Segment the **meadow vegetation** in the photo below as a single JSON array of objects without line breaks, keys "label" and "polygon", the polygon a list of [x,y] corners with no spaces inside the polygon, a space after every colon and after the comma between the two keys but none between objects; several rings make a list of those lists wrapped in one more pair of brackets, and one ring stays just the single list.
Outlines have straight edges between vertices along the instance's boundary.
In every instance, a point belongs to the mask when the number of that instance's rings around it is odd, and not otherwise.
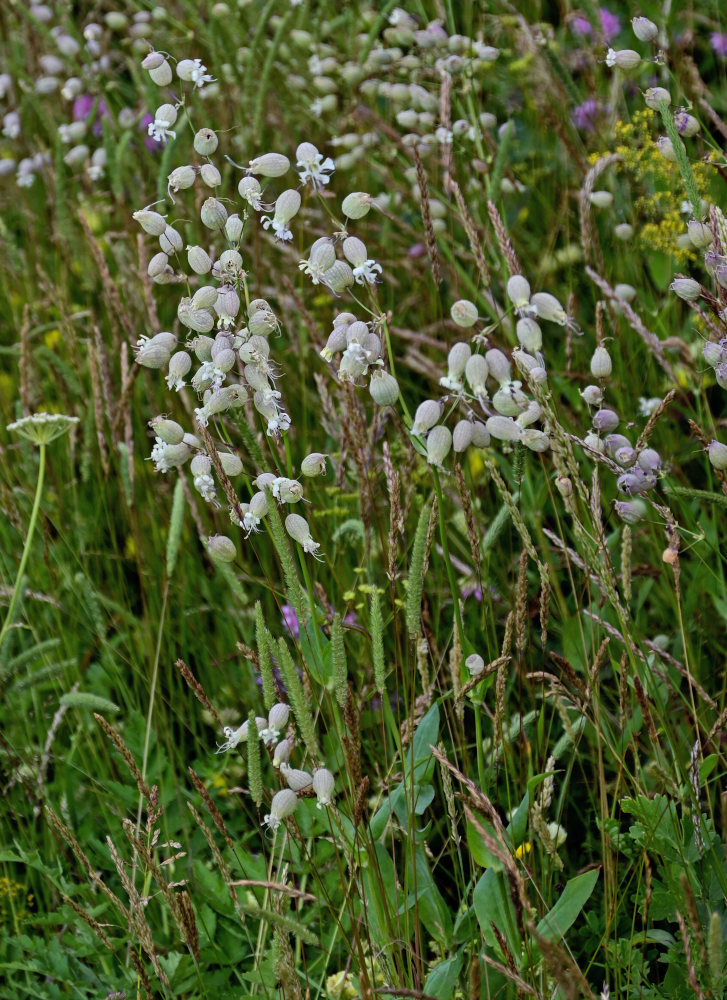
[{"label": "meadow vegetation", "polygon": [[727,710],[725,569],[727,332],[727,39],[718,3],[592,5],[426,0],[376,3],[286,0],[48,2],[0,5],[0,680],[1,690],[0,994],[4,1000],[122,997],[317,1000],[545,998],[723,998],[727,985]]}]

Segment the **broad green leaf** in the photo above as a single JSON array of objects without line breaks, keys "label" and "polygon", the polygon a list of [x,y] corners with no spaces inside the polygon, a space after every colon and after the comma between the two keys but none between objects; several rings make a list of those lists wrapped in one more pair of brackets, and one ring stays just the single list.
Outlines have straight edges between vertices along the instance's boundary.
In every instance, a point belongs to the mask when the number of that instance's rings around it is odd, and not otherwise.
[{"label": "broad green leaf", "polygon": [[592,893],[598,879],[599,871],[594,869],[576,876],[568,881],[562,894],[550,911],[538,924],[537,931],[544,938],[551,941],[558,941],[563,937],[578,917]]},{"label": "broad green leaf", "polygon": [[441,962],[431,970],[426,979],[423,992],[440,1000],[450,1000],[454,992],[462,966],[462,954],[457,955]]}]

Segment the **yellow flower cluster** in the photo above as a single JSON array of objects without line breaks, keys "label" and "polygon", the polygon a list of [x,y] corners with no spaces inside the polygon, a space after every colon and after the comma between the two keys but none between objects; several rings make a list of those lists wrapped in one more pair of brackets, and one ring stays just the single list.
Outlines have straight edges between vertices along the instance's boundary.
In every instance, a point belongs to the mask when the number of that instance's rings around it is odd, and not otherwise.
[{"label": "yellow flower cluster", "polygon": [[[660,116],[654,111],[647,108],[635,112],[630,121],[618,121],[614,127],[614,151],[624,159],[620,168],[628,175],[634,187],[642,192],[635,197],[633,203],[634,211],[644,222],[637,230],[637,245],[643,249],[671,254],[679,266],[684,266],[697,256],[691,249],[677,247],[677,238],[686,232],[685,220],[680,211],[683,195],[683,184],[676,164],[665,159],[657,150],[653,134],[660,124]],[[698,162],[691,165],[700,195],[706,197],[710,182],[710,167],[706,162]],[[593,163],[607,153],[600,152],[591,157]]]}]

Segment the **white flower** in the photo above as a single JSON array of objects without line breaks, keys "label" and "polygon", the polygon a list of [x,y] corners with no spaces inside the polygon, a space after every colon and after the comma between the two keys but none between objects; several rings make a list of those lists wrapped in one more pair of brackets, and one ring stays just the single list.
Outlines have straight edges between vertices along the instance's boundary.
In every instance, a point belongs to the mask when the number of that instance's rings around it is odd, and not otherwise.
[{"label": "white flower", "polygon": [[226,742],[218,746],[216,752],[218,754],[234,748],[241,742],[247,741],[248,725],[248,721],[245,721],[240,727],[234,730],[230,727],[224,727],[223,732],[226,738]]},{"label": "white flower", "polygon": [[21,130],[19,113],[12,111],[4,115],[3,122],[2,134],[11,139],[16,139],[19,135]]},{"label": "white flower", "polygon": [[310,143],[303,143],[299,148],[299,152],[302,146],[311,147],[315,152],[297,159],[298,175],[302,184],[310,180],[314,188],[329,183],[330,176],[335,170],[335,164],[332,158],[328,157],[324,159],[322,154],[315,149]]},{"label": "white flower", "polygon": [[320,117],[325,109],[325,105],[322,98],[317,98],[310,104],[309,109],[311,114],[316,117]]},{"label": "white flower", "polygon": [[150,458],[154,463],[154,469],[158,472],[165,473],[169,470],[169,466],[166,461],[165,454],[165,443],[160,437],[156,437],[154,445],[151,453]]},{"label": "white flower", "polygon": [[382,274],[382,266],[372,259],[368,259],[358,266],[353,268],[353,273],[356,283],[361,284],[367,282],[372,285],[376,283],[377,279],[376,274]]},{"label": "white flower", "polygon": [[190,81],[194,83],[195,88],[200,89],[207,83],[214,82],[214,78],[207,74],[207,67],[202,64],[201,60],[198,58],[194,60],[194,68],[190,70],[189,77]]},{"label": "white flower", "polygon": [[647,418],[652,415],[661,402],[661,399],[657,397],[652,398],[648,398],[641,396],[638,401],[638,406],[639,414]]},{"label": "white flower", "polygon": [[167,385],[170,390],[174,390],[178,392],[185,387],[186,383],[183,377],[170,372],[165,378]]},{"label": "white flower", "polygon": [[256,532],[259,530],[260,518],[249,511],[247,511],[244,515],[241,527],[245,531],[248,538],[251,532]]},{"label": "white flower", "polygon": [[210,502],[214,501],[216,497],[216,492],[214,480],[209,474],[203,474],[196,477],[193,482],[194,486],[205,501]]},{"label": "white flower", "polygon": [[272,226],[276,238],[282,241],[288,241],[293,239],[293,235],[287,224],[287,220],[282,220],[276,217],[262,216],[261,219],[263,226],[266,230]]},{"label": "white flower", "polygon": [[169,137],[176,138],[176,132],[171,129],[169,122],[162,119],[156,119],[148,125],[148,135],[152,137],[155,141],[166,143]]},{"label": "white flower", "polygon": [[22,170],[18,169],[16,180],[18,186],[25,188],[31,187],[35,179],[35,174],[29,170]]}]

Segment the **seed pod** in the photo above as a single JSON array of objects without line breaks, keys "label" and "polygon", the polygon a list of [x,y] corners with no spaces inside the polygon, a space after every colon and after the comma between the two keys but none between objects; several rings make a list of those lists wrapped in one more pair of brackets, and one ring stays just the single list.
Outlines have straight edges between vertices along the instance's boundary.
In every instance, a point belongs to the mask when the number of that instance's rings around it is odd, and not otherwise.
[{"label": "seed pod", "polygon": [[431,429],[427,437],[427,462],[440,468],[452,448],[452,433],[446,425],[437,425]]},{"label": "seed pod", "polygon": [[458,422],[455,427],[452,436],[452,446],[455,453],[463,453],[472,442],[473,432],[473,425],[470,420],[464,419]]},{"label": "seed pod", "polygon": [[523,411],[517,416],[516,421],[521,428],[525,428],[540,420],[542,414],[540,405],[536,400],[531,400]]},{"label": "seed pod", "polygon": [[269,513],[268,501],[266,493],[261,490],[253,495],[249,503],[249,512],[256,518],[261,519]]},{"label": "seed pod", "polygon": [[700,125],[698,120],[692,115],[687,112],[685,108],[679,108],[674,115],[674,123],[680,136],[690,138],[696,135],[700,130]]},{"label": "seed pod", "polygon": [[341,206],[344,214],[348,219],[357,220],[363,218],[368,214],[373,200],[369,194],[362,192],[355,192],[348,195],[343,201]]},{"label": "seed pod", "polygon": [[326,474],[326,454],[314,452],[309,454],[302,460],[301,467],[301,474],[307,477],[313,477]]},{"label": "seed pod", "polygon": [[602,346],[598,346],[593,353],[590,364],[590,370],[592,375],[596,378],[602,379],[610,376],[612,371],[612,363],[611,358],[606,348]]},{"label": "seed pod", "polygon": [[189,354],[185,351],[177,351],[171,357],[169,363],[169,378],[174,381],[183,380],[184,376],[190,371],[192,362]]},{"label": "seed pod", "polygon": [[645,448],[638,453],[637,460],[637,465],[648,475],[656,473],[661,468],[662,462],[661,457],[655,449],[651,448]]},{"label": "seed pod", "polygon": [[584,388],[580,394],[582,399],[590,406],[600,406],[603,400],[603,393],[600,387],[596,385],[589,385]]},{"label": "seed pod", "polygon": [[520,388],[521,383],[517,381],[511,382],[503,383],[493,396],[492,401],[494,408],[501,414],[505,416],[515,417],[526,409],[528,404],[528,399]]},{"label": "seed pod", "polygon": [[213,130],[208,128],[202,128],[194,135],[193,145],[196,152],[203,156],[208,156],[214,153],[218,146],[218,140],[217,136]]},{"label": "seed pod", "polygon": [[216,535],[208,537],[207,544],[208,552],[214,561],[225,563],[231,563],[236,557],[236,549],[234,544],[231,539],[223,535]]},{"label": "seed pod", "polygon": [[270,178],[278,177],[284,175],[288,170],[290,166],[290,161],[286,156],[276,153],[268,153],[257,157],[249,161],[249,172],[253,174]]},{"label": "seed pod", "polygon": [[615,501],[614,508],[618,516],[626,523],[630,525],[634,525],[644,517],[645,509],[643,501],[634,500],[632,501]]},{"label": "seed pod", "polygon": [[297,806],[298,799],[296,793],[288,788],[280,791],[273,797],[271,805],[271,813],[264,815],[264,824],[273,831],[277,830],[283,820],[292,815]]},{"label": "seed pod", "polygon": [[485,425],[485,424],[480,421],[474,421],[472,424],[472,445],[479,449],[483,449],[489,446],[490,442],[490,434]]},{"label": "seed pod", "polygon": [[614,288],[616,295],[621,301],[630,302],[636,298],[637,294],[637,290],[632,285],[624,283],[617,283]]},{"label": "seed pod", "polygon": [[342,246],[343,253],[346,258],[354,267],[359,266],[365,262],[368,258],[367,249],[364,243],[356,237],[351,236],[344,239]]},{"label": "seed pod", "polygon": [[235,288],[232,285],[226,284],[220,287],[214,308],[218,316],[230,319],[234,319],[238,313],[241,305],[239,296]]},{"label": "seed pod", "polygon": [[603,449],[607,455],[614,457],[619,450],[630,447],[630,442],[623,434],[609,434],[604,438],[603,445]]},{"label": "seed pod", "polygon": [[377,368],[372,374],[369,386],[370,395],[379,406],[395,405],[399,397],[399,387],[396,378],[389,373]]},{"label": "seed pod", "polygon": [[281,769],[286,782],[289,788],[296,792],[312,787],[313,779],[312,775],[303,770],[291,768],[287,766]]},{"label": "seed pod", "polygon": [[287,222],[295,216],[300,209],[301,201],[301,195],[296,189],[288,189],[281,193],[275,203],[275,218],[282,222]]},{"label": "seed pod", "polygon": [[273,489],[274,494],[282,503],[296,503],[303,499],[303,489],[301,484],[296,480],[281,477],[277,479]]},{"label": "seed pod", "polygon": [[462,299],[455,302],[452,306],[450,312],[451,317],[457,325],[466,328],[473,326],[477,322],[478,316],[477,308],[470,300]]},{"label": "seed pod", "polygon": [[228,214],[224,205],[217,198],[208,198],[203,204],[200,211],[200,217],[203,224],[208,228],[214,231],[224,229]]},{"label": "seed pod", "polygon": [[647,490],[654,485],[654,481],[651,477],[646,477],[637,466],[634,471],[627,472],[621,475],[617,480],[617,486],[618,490],[628,496],[632,496]]},{"label": "seed pod", "polygon": [[146,210],[141,210],[133,213],[132,217],[137,221],[143,230],[149,234],[155,236],[160,236],[165,230],[167,226],[166,219],[157,212]]},{"label": "seed pod", "polygon": [[340,294],[347,288],[354,284],[354,276],[350,265],[344,261],[337,260],[330,268],[326,270],[322,276],[321,281],[336,294]]},{"label": "seed pod", "polygon": [[523,317],[518,322],[516,328],[517,337],[519,342],[524,349],[532,353],[536,353],[542,349],[542,332],[540,327],[536,321],[530,317]]},{"label": "seed pod", "polygon": [[212,348],[214,345],[214,340],[206,336],[198,336],[192,341],[191,346],[198,360],[203,363],[208,362],[212,360]]},{"label": "seed pod", "polygon": [[267,723],[267,727],[271,730],[279,732],[283,731],[287,725],[290,713],[290,709],[288,705],[282,702],[278,702],[272,706],[269,712]]},{"label": "seed pod", "polygon": [[667,161],[677,163],[677,155],[672,142],[668,136],[660,136],[656,141],[655,146],[660,155]]},{"label": "seed pod", "polygon": [[465,661],[465,665],[472,677],[478,676],[483,673],[485,665],[482,657],[478,654],[474,653],[467,657]]},{"label": "seed pod", "polygon": [[501,441],[512,442],[519,440],[523,433],[522,429],[512,418],[503,416],[491,416],[486,423],[486,429],[491,437]]},{"label": "seed pod", "polygon": [[171,354],[169,347],[153,338],[140,347],[136,353],[135,361],[140,365],[154,369],[160,369],[166,367],[170,360]]},{"label": "seed pod", "polygon": [[196,274],[203,275],[211,272],[213,260],[201,246],[196,245],[187,247],[187,254],[189,265]]},{"label": "seed pod", "polygon": [[317,807],[320,808],[330,805],[333,797],[333,792],[335,781],[333,774],[327,768],[319,768],[314,771],[312,781],[312,786],[317,798]]},{"label": "seed pod", "polygon": [[441,402],[434,400],[426,400],[420,404],[415,412],[414,419],[411,430],[412,434],[422,435],[435,425],[440,418],[441,414]]}]

